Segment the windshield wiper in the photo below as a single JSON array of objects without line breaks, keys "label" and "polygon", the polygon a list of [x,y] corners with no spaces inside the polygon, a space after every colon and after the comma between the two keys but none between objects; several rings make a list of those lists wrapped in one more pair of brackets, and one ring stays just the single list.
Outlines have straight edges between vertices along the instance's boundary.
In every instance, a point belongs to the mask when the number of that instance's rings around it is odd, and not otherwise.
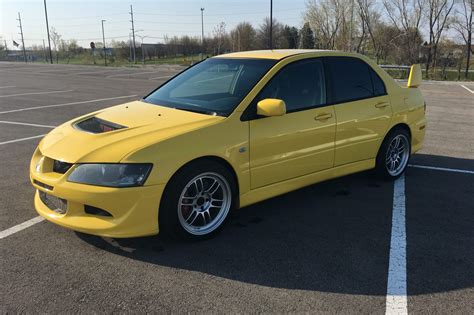
[{"label": "windshield wiper", "polygon": [[187,111],[192,112],[204,114],[215,116],[218,115],[217,112],[210,111],[206,110],[197,109],[193,109],[182,107],[174,107],[175,109]]}]

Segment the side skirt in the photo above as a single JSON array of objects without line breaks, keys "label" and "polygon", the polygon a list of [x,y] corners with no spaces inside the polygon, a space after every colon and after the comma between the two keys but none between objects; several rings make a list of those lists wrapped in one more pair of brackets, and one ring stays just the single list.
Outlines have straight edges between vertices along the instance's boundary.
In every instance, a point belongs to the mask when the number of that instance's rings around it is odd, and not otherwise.
[{"label": "side skirt", "polygon": [[343,165],[330,169],[315,173],[310,174],[285,181],[258,188],[250,191],[240,196],[240,207],[244,207],[258,202],[267,199],[314,184],[320,182],[358,172],[374,168],[375,166],[375,159],[366,160]]}]

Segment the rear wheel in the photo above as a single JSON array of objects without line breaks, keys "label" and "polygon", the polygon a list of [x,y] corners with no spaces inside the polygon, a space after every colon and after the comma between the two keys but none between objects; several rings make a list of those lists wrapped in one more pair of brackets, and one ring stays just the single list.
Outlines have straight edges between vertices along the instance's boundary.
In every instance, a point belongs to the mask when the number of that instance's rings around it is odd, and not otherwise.
[{"label": "rear wheel", "polygon": [[376,164],[376,172],[382,177],[386,179],[395,179],[401,176],[401,174],[406,170],[411,153],[411,145],[409,133],[404,128],[397,128],[390,132],[383,142],[378,154]]},{"label": "rear wheel", "polygon": [[159,217],[160,232],[168,236],[197,240],[210,237],[220,231],[224,224],[230,210],[234,207],[235,185],[232,174],[223,165],[205,161],[201,161],[185,167],[174,176],[165,191]]}]

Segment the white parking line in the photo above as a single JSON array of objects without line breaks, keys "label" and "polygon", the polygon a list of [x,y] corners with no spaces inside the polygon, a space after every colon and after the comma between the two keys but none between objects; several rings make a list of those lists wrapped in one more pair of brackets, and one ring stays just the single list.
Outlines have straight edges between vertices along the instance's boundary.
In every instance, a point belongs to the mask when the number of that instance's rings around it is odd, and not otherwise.
[{"label": "white parking line", "polygon": [[440,167],[427,166],[423,165],[415,165],[409,164],[408,166],[413,168],[417,168],[434,170],[452,172],[464,173],[469,174],[474,174],[474,171],[468,170],[456,169]]},{"label": "white parking line", "polygon": [[0,87],[0,89],[9,88],[14,88],[17,86],[2,86],[4,87]]},{"label": "white parking line", "polygon": [[0,142],[0,145],[3,145],[13,143],[29,140],[44,137],[45,135],[46,134],[41,134],[43,135],[40,135],[29,137],[17,139],[5,141],[4,142]]},{"label": "white parking line", "polygon": [[395,181],[394,186],[393,200],[392,223],[390,250],[386,303],[386,314],[397,314],[399,315],[408,314],[407,307],[407,282],[406,259],[406,234],[405,211],[405,182],[404,175],[403,175]]},{"label": "white parking line", "polygon": [[148,74],[160,72],[162,71],[151,71],[153,72],[148,71],[148,72],[129,73],[122,74],[118,74],[107,76],[107,78],[110,78],[124,76],[134,76],[144,74]]},{"label": "white parking line", "polygon": [[68,92],[72,92],[74,90],[61,90],[59,91],[38,92],[34,92],[28,93],[17,94],[1,95],[0,98],[13,97],[17,96],[34,95],[51,94],[64,93]]},{"label": "white parking line", "polygon": [[45,128],[54,128],[57,126],[45,125],[38,124],[26,123],[19,122],[5,121],[0,121],[0,123],[6,124],[21,125],[36,127]]},{"label": "white parking line", "polygon": [[459,85],[471,93],[474,94],[474,91],[470,89],[464,85]]},{"label": "white parking line", "polygon": [[165,79],[173,77],[175,75],[170,75],[168,76],[164,76],[149,78],[149,80],[152,80]]},{"label": "white parking line", "polygon": [[38,216],[34,218],[17,225],[0,232],[0,239],[2,239],[27,228],[43,221],[44,221],[44,217]]},{"label": "white parking line", "polygon": [[69,103],[58,104],[41,106],[31,107],[12,110],[4,111],[0,112],[0,114],[4,114],[18,112],[31,110],[35,110],[54,107],[70,106],[73,105],[90,103],[104,101],[120,99],[127,98],[135,97],[138,95],[128,95],[126,96],[122,96],[107,98],[98,99],[86,101],[73,102]]}]

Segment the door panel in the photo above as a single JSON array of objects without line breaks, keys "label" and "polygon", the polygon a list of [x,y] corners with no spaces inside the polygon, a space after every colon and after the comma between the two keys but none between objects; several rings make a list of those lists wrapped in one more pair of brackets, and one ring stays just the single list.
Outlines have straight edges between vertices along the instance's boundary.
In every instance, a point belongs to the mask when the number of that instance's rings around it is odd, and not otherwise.
[{"label": "door panel", "polygon": [[251,187],[253,189],[292,178],[327,169],[333,167],[336,125],[334,106],[326,106],[324,107],[295,112],[277,117],[269,117],[250,121],[250,153]]},{"label": "door panel", "polygon": [[390,118],[392,114],[389,97],[387,95],[368,99],[356,101],[335,105],[335,109],[337,120],[335,166],[368,159],[375,158],[377,154],[380,144],[386,132],[390,122]]}]

